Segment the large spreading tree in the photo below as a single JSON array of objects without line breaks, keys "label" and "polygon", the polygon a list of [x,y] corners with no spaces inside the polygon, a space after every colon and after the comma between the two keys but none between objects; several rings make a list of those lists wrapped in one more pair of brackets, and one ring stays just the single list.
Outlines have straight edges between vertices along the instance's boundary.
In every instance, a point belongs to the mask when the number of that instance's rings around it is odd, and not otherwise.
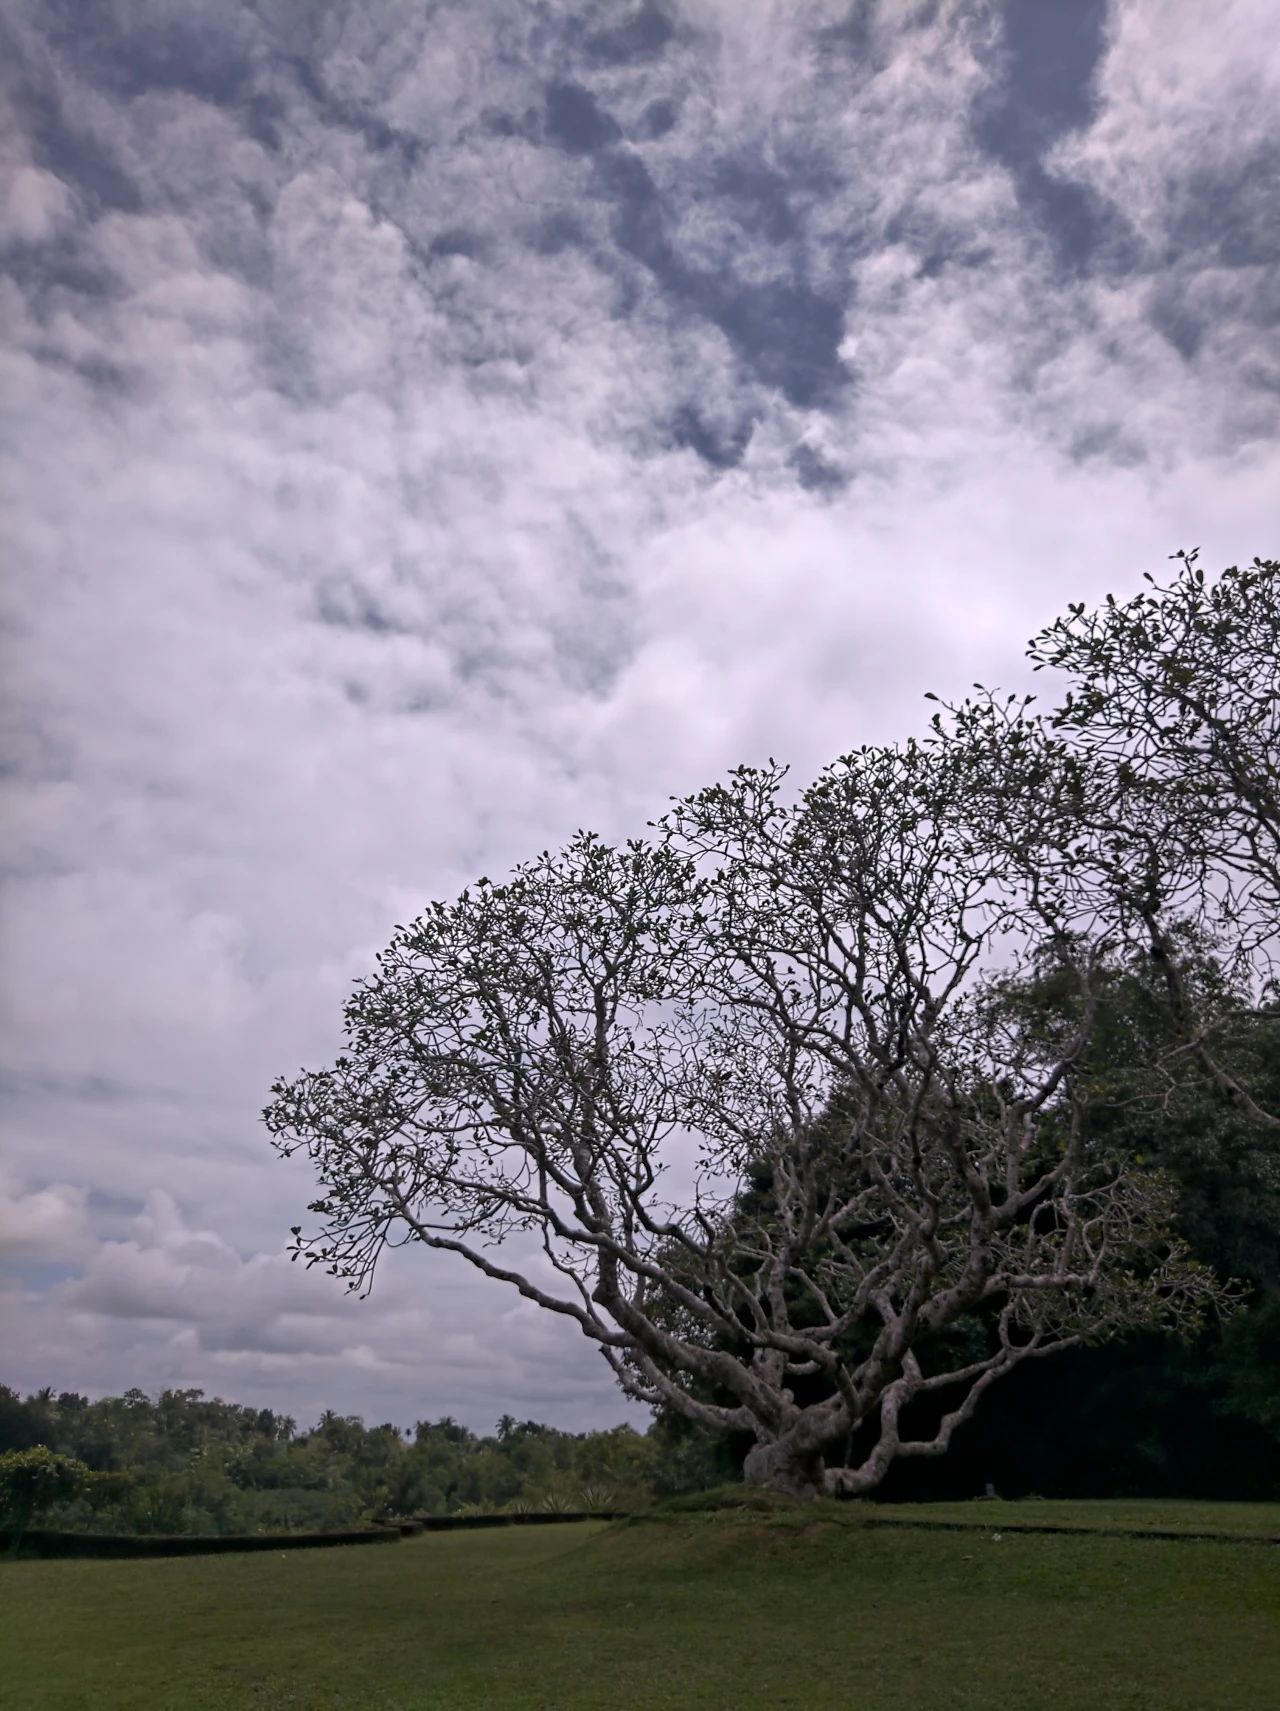
[{"label": "large spreading tree", "polygon": [[[987,1389],[1019,1364],[1138,1326],[1190,1332],[1232,1296],[1177,1236],[1172,1182],[1086,1123],[1082,1074],[1116,958],[1147,957],[1169,1022],[1143,1071],[1176,1087],[1193,1066],[1260,1123],[1276,1123],[1248,1076],[1275,997],[1271,966],[1280,894],[1277,698],[1280,566],[1259,562],[1208,583],[1191,554],[1168,586],[1089,614],[1080,606],[1034,641],[1030,657],[1070,676],[1070,692],[1054,714],[985,692],[938,713],[929,740],[848,753],[798,794],[772,761],[678,802],[646,837],[612,849],[590,834],[432,908],[396,936],[346,1006],[347,1050],[332,1067],[275,1084],[265,1120],[280,1151],[308,1155],[322,1183],[316,1233],[295,1232],[297,1252],[364,1289],[385,1246],[414,1241],[451,1254],[578,1326],[598,1344],[627,1392],[706,1427],[750,1434],[746,1476],[792,1491],[873,1489],[898,1457],[941,1455]],[[1069,994],[1070,1027],[1047,1031],[1000,996],[1032,964]],[[1240,997],[1228,1016],[1198,981],[1193,945],[1219,946]],[[978,1314],[993,1330],[982,1348],[950,1333]],[[903,1431],[933,1397],[927,1437]],[[852,1466],[827,1465],[853,1441],[864,1445]]]}]

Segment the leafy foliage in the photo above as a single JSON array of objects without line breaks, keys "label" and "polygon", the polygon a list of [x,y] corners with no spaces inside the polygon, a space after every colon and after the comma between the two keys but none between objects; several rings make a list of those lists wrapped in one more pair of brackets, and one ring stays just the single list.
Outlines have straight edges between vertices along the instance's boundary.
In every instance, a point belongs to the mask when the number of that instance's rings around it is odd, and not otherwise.
[{"label": "leafy foliage", "polygon": [[[990,1483],[1009,1495],[1280,1497],[1280,1133],[1258,1122],[1194,1061],[1174,1076],[1165,1058],[1178,1039],[1149,959],[1136,957],[1098,970],[1098,1023],[1078,1067],[1079,1119],[1089,1136],[1164,1172],[1175,1188],[1177,1229],[1196,1256],[1223,1280],[1234,1278],[1248,1291],[1242,1311],[1184,1343],[1143,1333],[1067,1352],[1057,1361],[1014,1373],[960,1433],[944,1466],[905,1462],[892,1469],[879,1494],[888,1499],[981,1496]],[[1184,961],[1206,1007],[1236,1018],[1244,1036],[1229,1041],[1232,1054],[1267,1107],[1280,1110],[1280,1017],[1265,1010],[1242,1017],[1242,998],[1210,951],[1183,933]],[[1048,958],[999,988],[998,1002],[1026,1027],[1055,1038],[1078,1026],[1078,995]],[[983,1350],[991,1327],[977,1316],[952,1327],[953,1349]],[[748,1445],[726,1438],[721,1452],[740,1461]],[[665,1427],[678,1437],[682,1422],[668,1411]],[[760,1217],[760,1205],[748,1194],[748,1216]],[[822,1395],[819,1377],[808,1380],[809,1394]],[[929,1430],[928,1414],[912,1429]]]},{"label": "leafy foliage", "polygon": [[[313,1235],[295,1227],[296,1254],[366,1289],[386,1246],[409,1241],[451,1253],[586,1332],[632,1395],[710,1429],[751,1436],[747,1474],[790,1489],[874,1490],[897,1460],[941,1456],[994,1382],[1040,1357],[1140,1329],[1192,1336],[1239,1295],[1179,1234],[1177,1181],[1091,1117],[1090,1058],[1115,965],[1146,957],[1164,1027],[1137,1033],[1130,1071],[1174,1096],[1190,1069],[1264,1127],[1280,1125],[1255,1086],[1280,901],[1278,565],[1228,570],[1212,587],[1186,555],[1172,585],[1090,615],[1080,605],[1031,645],[1032,660],[1067,673],[1074,685],[1053,716],[987,692],[938,714],[927,742],[848,752],[796,798],[781,766],[747,767],[677,803],[646,837],[612,849],[588,832],[400,928],[346,1007],[348,1049],[332,1067],[276,1083],[264,1119],[282,1154],[305,1153],[321,1183]],[[1063,987],[1056,1032],[1006,997],[1031,972]],[[1222,950],[1232,1002],[1199,982],[1198,945]],[[676,1158],[692,1186],[676,1200],[665,1191]],[[837,1470],[827,1463],[860,1442],[862,1458]],[[904,1430],[933,1411],[924,1436]]]},{"label": "leafy foliage", "polygon": [[55,1506],[73,1499],[89,1485],[92,1475],[83,1462],[41,1446],[0,1453],[0,1524],[20,1537],[33,1520]]},{"label": "leafy foliage", "polygon": [[[420,1422],[409,1432],[327,1410],[312,1430],[300,1433],[290,1417],[208,1398],[199,1390],[167,1390],[154,1399],[137,1390],[95,1401],[74,1393],[43,1391],[25,1398],[0,1385],[0,1442],[39,1443],[0,1455],[0,1469],[21,1470],[28,1487],[45,1492],[46,1524],[102,1534],[214,1535],[333,1531],[386,1517],[525,1509],[559,1512],[632,1507],[700,1482],[705,1446],[672,1442],[661,1427],[644,1436],[627,1427],[575,1435],[505,1415],[492,1436],[478,1436],[451,1418]],[[53,1483],[51,1470],[79,1469],[84,1476]]]}]

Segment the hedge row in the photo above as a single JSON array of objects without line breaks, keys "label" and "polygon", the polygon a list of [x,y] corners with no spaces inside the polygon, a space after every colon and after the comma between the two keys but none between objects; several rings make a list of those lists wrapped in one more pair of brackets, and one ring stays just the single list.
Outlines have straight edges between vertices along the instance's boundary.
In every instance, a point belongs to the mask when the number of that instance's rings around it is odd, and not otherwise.
[{"label": "hedge row", "polygon": [[441,1531],[510,1526],[584,1522],[589,1520],[608,1521],[623,1518],[623,1512],[532,1512],[500,1513],[477,1515],[434,1515],[417,1517],[416,1521],[424,1531]]},{"label": "hedge row", "polygon": [[[619,1512],[528,1513],[424,1516],[371,1528],[345,1531],[248,1535],[109,1535],[30,1529],[21,1536],[20,1555],[36,1557],[93,1557],[104,1558],[163,1557],[390,1543],[423,1532],[621,1519]],[[0,1553],[13,1548],[13,1534],[0,1530]]]},{"label": "hedge row", "polygon": [[[320,1547],[398,1543],[402,1534],[399,1527],[343,1531],[219,1536],[108,1535],[29,1529],[20,1537],[20,1554],[41,1557],[87,1557],[114,1558],[159,1556],[168,1557],[235,1552],[276,1551]],[[13,1534],[0,1531],[0,1550],[13,1549]]]}]

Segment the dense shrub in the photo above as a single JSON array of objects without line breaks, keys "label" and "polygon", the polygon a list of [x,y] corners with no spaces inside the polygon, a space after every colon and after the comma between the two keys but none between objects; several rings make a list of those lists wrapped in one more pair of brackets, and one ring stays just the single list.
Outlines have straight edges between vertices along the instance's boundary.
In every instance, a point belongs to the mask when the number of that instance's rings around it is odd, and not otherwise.
[{"label": "dense shrub", "polygon": [[[33,1529],[24,1533],[20,1541],[21,1554],[42,1557],[84,1557],[107,1558],[202,1555],[230,1552],[280,1551],[307,1548],[398,1543],[401,1536],[400,1528],[368,1528],[350,1531],[334,1532],[239,1535],[114,1535]],[[0,1533],[0,1547],[14,1547],[16,1535]]]},{"label": "dense shrub", "polygon": [[34,1518],[59,1503],[73,1500],[88,1488],[92,1478],[90,1470],[81,1460],[39,1446],[0,1454],[0,1524],[9,1529],[14,1538],[20,1537]]}]

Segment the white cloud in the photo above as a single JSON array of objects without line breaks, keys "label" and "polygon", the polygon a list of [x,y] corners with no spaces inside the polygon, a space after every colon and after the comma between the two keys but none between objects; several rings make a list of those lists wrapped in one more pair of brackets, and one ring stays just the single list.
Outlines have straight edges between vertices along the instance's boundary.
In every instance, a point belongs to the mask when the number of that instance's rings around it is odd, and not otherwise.
[{"label": "white cloud", "polygon": [[0,1262],[62,1262],[81,1259],[91,1248],[92,1238],[87,1212],[87,1191],[81,1186],[57,1182],[24,1191],[7,1170],[0,1170]]},{"label": "white cloud", "polygon": [[[1143,237],[1157,249],[1169,239],[1171,223],[1190,212],[1189,198],[1203,198],[1208,182],[1233,177],[1263,150],[1275,151],[1277,143],[1274,115],[1280,95],[1280,56],[1268,50],[1275,15],[1266,0],[1225,0],[1209,15],[1193,0],[1130,0],[1111,9],[1108,22],[1108,49],[1100,70],[1098,112],[1087,129],[1061,139],[1052,158],[1058,171],[1083,177],[1119,208]],[[1257,186],[1264,209],[1269,202],[1265,185]]]},{"label": "white cloud", "polygon": [[40,243],[55,235],[73,216],[74,198],[68,186],[54,174],[27,164],[16,164],[0,169],[0,245],[27,245]]}]

